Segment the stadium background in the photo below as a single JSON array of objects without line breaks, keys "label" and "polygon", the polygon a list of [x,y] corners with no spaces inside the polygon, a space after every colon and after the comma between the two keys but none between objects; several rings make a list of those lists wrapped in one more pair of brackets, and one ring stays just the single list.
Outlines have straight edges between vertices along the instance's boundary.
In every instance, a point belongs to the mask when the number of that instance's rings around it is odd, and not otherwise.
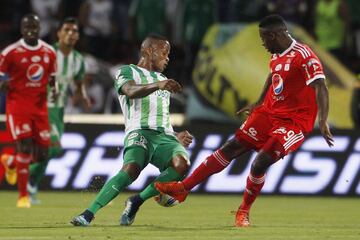
[{"label": "stadium background", "polygon": [[[329,150],[317,131],[304,143],[300,150],[276,164],[269,174],[269,180],[263,189],[264,194],[360,196],[360,141],[359,134],[360,116],[359,83],[356,77],[360,70],[360,2],[348,0],[339,1],[347,15],[332,16],[343,23],[347,31],[334,29],[334,34],[342,34],[343,42],[335,48],[329,48],[322,41],[316,26],[323,23],[317,5],[324,1],[294,0],[290,1],[204,0],[191,1],[185,0],[92,0],[88,1],[54,0],[2,0],[0,10],[0,49],[19,39],[19,23],[22,16],[30,11],[40,15],[42,26],[42,38],[50,43],[56,42],[56,27],[61,19],[68,16],[79,17],[81,24],[81,39],[77,47],[86,57],[86,72],[85,83],[94,107],[88,113],[80,106],[73,105],[70,96],[66,110],[66,132],[62,141],[65,151],[59,158],[51,161],[41,188],[45,190],[72,190],[99,189],[104,181],[116,173],[122,164],[121,155],[124,126],[112,85],[112,77],[119,65],[137,62],[139,42],[147,33],[154,32],[167,36],[172,44],[170,63],[165,73],[168,77],[178,80],[184,87],[184,93],[173,95],[171,109],[176,129],[189,129],[196,138],[190,150],[193,170],[202,159],[222,144],[243,121],[234,117],[234,112],[257,98],[268,71],[267,67],[269,56],[262,47],[258,36],[256,22],[268,13],[279,13],[289,22],[290,30],[295,38],[310,45],[320,57],[326,69],[331,100],[330,119],[335,139],[335,147]],[[249,160],[253,157],[252,152],[236,162],[224,172],[213,176],[193,191],[199,192],[238,193],[243,192]],[[157,169],[149,167],[128,190],[137,192],[153,179]],[[89,23],[97,23],[105,29],[95,33],[89,30]],[[3,114],[5,98],[2,94],[0,102]],[[1,189],[14,189],[2,182]],[[5,129],[2,118],[1,129]]]}]

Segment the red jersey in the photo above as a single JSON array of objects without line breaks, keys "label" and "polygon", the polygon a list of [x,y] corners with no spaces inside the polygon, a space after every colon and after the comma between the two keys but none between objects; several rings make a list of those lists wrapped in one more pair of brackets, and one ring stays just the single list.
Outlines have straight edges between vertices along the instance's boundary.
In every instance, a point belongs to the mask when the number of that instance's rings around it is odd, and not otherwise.
[{"label": "red jersey", "polygon": [[325,79],[323,68],[318,58],[308,46],[298,43],[294,40],[290,47],[281,54],[273,54],[270,63],[272,83],[266,94],[263,105],[265,111],[270,112],[273,117],[276,118],[290,119],[294,121],[302,127],[305,133],[312,131],[317,114],[317,105],[315,91],[309,84],[318,79]]},{"label": "red jersey", "polygon": [[0,56],[0,75],[8,74],[9,78],[9,86],[6,98],[6,111],[17,114],[42,114],[47,113],[47,88],[50,76],[56,74],[56,53],[50,45],[39,39],[37,46],[33,46],[27,45],[23,39],[20,39],[3,50]]}]

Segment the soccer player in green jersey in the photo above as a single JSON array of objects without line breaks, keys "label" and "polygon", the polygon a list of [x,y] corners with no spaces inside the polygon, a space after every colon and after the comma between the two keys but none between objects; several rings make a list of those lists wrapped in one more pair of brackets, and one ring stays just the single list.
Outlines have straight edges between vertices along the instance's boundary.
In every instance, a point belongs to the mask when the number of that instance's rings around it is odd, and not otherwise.
[{"label": "soccer player in green jersey", "polygon": [[[97,211],[106,205],[137,178],[143,169],[150,163],[157,167],[161,173],[154,181],[165,182],[171,180],[176,181],[184,178],[190,164],[187,152],[184,147],[188,147],[191,143],[193,138],[190,133],[186,131],[175,133],[170,123],[169,107],[170,103],[170,94],[178,92],[182,90],[181,86],[174,80],[166,78],[162,73],[169,61],[170,43],[164,38],[157,35],[149,35],[142,43],[140,52],[141,56],[137,65],[125,65],[120,68],[116,76],[115,85],[119,100],[125,119],[125,128],[126,136],[124,146],[124,162],[121,170],[105,184],[95,199],[85,211],[71,220],[72,224],[76,226],[85,226],[89,225]],[[126,200],[126,207],[120,221],[120,225],[131,225],[135,218],[136,213],[143,202],[159,193],[154,187],[154,182],[146,187],[140,194],[133,196]]]},{"label": "soccer player in green jersey", "polygon": [[[51,128],[51,145],[49,149],[49,155],[48,160],[57,156],[61,153],[61,147],[60,140],[64,130],[64,109],[66,105],[66,101],[68,96],[69,87],[74,84],[75,86],[74,98],[82,101],[88,106],[90,102],[86,95],[82,82],[83,76],[84,78],[85,66],[83,56],[77,51],[74,48],[79,38],[79,25],[77,19],[69,17],[63,20],[57,32],[58,41],[54,46],[57,57],[57,71],[56,78],[59,88],[59,94],[57,100],[53,103],[48,98],[48,107],[49,121]],[[30,165],[30,174],[29,183],[27,187],[29,193],[33,204],[39,203],[39,201],[36,197],[38,186],[45,173],[48,161],[45,161],[36,163]],[[50,94],[47,95],[50,99]]]}]

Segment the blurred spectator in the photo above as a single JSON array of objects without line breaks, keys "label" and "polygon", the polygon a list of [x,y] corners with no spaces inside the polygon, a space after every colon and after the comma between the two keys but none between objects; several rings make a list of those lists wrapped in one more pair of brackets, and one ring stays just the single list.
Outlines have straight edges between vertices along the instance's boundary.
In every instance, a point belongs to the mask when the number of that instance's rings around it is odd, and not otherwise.
[{"label": "blurred spectator", "polygon": [[121,63],[125,63],[127,64],[133,62],[133,59],[137,59],[137,50],[132,50],[132,46],[130,41],[129,30],[129,18],[128,14],[131,2],[131,0],[120,0],[122,1],[113,0],[113,7],[114,5],[112,16],[113,14],[114,37],[112,38],[111,49],[111,54],[109,60],[110,61],[115,64],[120,62]]},{"label": "blurred spectator", "polygon": [[0,9],[0,49],[4,48],[5,47],[10,43],[11,37],[11,32],[12,24],[11,19],[12,11],[11,6],[8,2],[7,4],[4,4]]},{"label": "blurred spectator", "polygon": [[180,15],[180,11],[178,10],[182,9],[183,4],[183,0],[165,0],[166,2],[166,12],[165,10],[166,16],[166,20],[168,29],[170,29],[170,32],[168,32],[168,38],[171,43],[172,46],[181,44],[181,35],[179,31],[178,32],[180,20],[179,19]]},{"label": "blurred spectator", "polygon": [[102,83],[98,77],[100,71],[99,66],[99,62],[93,57],[89,55],[85,55],[85,68],[86,70],[83,82],[87,95],[91,102],[91,106],[90,109],[86,109],[82,103],[73,98],[68,101],[68,104],[65,110],[66,113],[74,114],[81,113],[102,113],[104,105],[105,97],[105,92],[104,87]]},{"label": "blurred spectator", "polygon": [[59,19],[61,20],[67,18],[65,17],[79,16],[79,10],[82,3],[82,0],[61,0],[61,2],[59,8]]},{"label": "blurred spectator", "polygon": [[159,34],[165,36],[169,36],[168,24],[166,20],[166,4],[165,0],[133,0],[131,3],[129,12],[130,24],[129,28],[130,32],[130,37],[133,42],[139,43],[150,33],[154,33]]},{"label": "blurred spectator", "polygon": [[[18,40],[21,36],[19,29],[21,19],[25,14],[29,13],[31,9],[30,5],[30,1],[26,0],[10,0],[0,6],[3,8],[4,16],[3,13],[1,15],[5,18],[9,20],[11,20],[12,25],[11,28],[11,36],[10,42],[7,42],[3,44],[7,45],[11,42]],[[5,34],[2,31],[1,35]],[[9,6],[9,8],[5,7],[3,6]]]},{"label": "blurred spectator", "polygon": [[358,0],[347,0],[349,7],[351,18],[351,27],[350,25],[351,30],[350,30],[352,42],[351,44],[352,46],[351,56],[354,61],[352,65],[352,67],[355,71],[360,72],[360,1]]},{"label": "blurred spectator", "polygon": [[[104,109],[104,113],[109,114],[120,113],[122,112],[120,104],[119,105],[118,95],[113,85],[112,85],[107,92],[106,97]],[[118,69],[124,64],[118,64],[109,68],[109,72],[113,80],[114,79],[115,79],[118,72]]]},{"label": "blurred spectator", "polygon": [[265,4],[265,0],[228,0],[228,7],[226,8],[226,12],[224,13],[226,22],[251,22],[256,21],[261,18],[262,12],[263,7],[264,8]]},{"label": "blurred spectator", "polygon": [[112,88],[108,91],[105,102],[104,111],[105,114],[109,114],[122,113],[118,98],[115,88]]},{"label": "blurred spectator", "polygon": [[117,37],[120,41],[128,41],[129,39],[129,19],[128,14],[131,2],[133,1],[129,0],[120,0],[122,1],[113,0],[113,6],[114,6],[113,10],[114,28],[116,29]]},{"label": "blurred spectator", "polygon": [[97,57],[103,59],[107,59],[109,56],[109,52],[110,40],[113,29],[112,21],[113,3],[111,0],[87,0],[83,2],[80,8],[79,18],[81,23],[83,27],[85,48],[88,52]]},{"label": "blurred spectator", "polygon": [[191,80],[191,75],[192,69],[194,65],[195,59],[203,38],[207,31],[209,27],[217,21],[217,9],[215,0],[198,0],[194,1],[190,0],[184,0],[184,4],[183,9],[181,13],[181,26],[180,31],[182,35],[182,42],[185,48],[185,64],[184,75],[182,78],[182,83],[190,86]]},{"label": "blurred spectator", "polygon": [[54,42],[56,37],[55,34],[58,22],[59,15],[60,5],[61,0],[31,0],[31,7],[33,12],[39,16],[40,20],[40,38],[47,42]]},{"label": "blurred spectator", "polygon": [[305,21],[307,15],[306,14],[308,10],[309,7],[306,0],[269,0],[266,4],[266,14],[278,14],[280,15],[289,22],[296,23],[300,25],[303,25]]},{"label": "blurred spectator", "polygon": [[360,128],[360,75],[359,73],[357,81],[355,84],[353,91],[352,101],[351,105],[352,109],[352,117],[354,125],[356,128]]},{"label": "blurred spectator", "polygon": [[346,39],[348,33],[350,20],[349,16],[349,12],[347,4],[345,0],[318,0],[316,7],[315,18],[315,32],[318,43],[322,47],[330,52],[340,60],[344,61],[346,52],[344,51],[345,47]]}]

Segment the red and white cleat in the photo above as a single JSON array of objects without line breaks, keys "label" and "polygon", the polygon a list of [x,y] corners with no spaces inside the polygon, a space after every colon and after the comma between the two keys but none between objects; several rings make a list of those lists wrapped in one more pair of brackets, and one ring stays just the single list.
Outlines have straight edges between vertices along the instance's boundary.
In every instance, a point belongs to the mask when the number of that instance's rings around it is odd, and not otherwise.
[{"label": "red and white cleat", "polygon": [[236,214],[235,222],[235,226],[237,227],[250,227],[249,213],[250,212],[239,209],[238,210]]},{"label": "red and white cleat", "polygon": [[186,198],[189,193],[185,188],[182,182],[156,182],[155,185],[155,187],[159,192],[167,194],[174,198],[180,202],[184,202]]}]

